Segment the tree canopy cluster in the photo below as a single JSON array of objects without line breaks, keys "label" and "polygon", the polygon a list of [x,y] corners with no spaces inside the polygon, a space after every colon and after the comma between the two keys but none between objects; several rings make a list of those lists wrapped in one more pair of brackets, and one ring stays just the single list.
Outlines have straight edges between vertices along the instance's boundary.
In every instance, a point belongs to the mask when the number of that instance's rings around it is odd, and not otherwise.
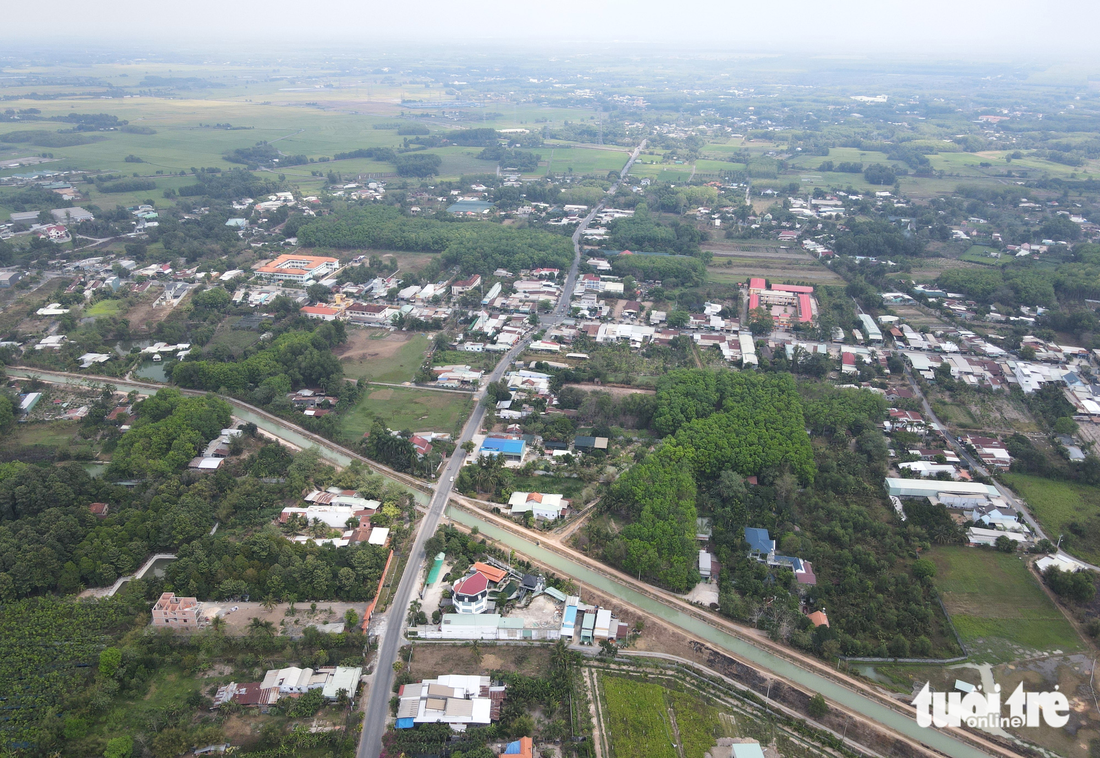
[{"label": "tree canopy cluster", "polygon": [[264,347],[260,342],[261,347],[237,362],[225,362],[214,360],[184,360],[174,366],[172,378],[175,383],[186,388],[243,393],[262,388],[270,389],[271,398],[304,387],[335,387],[342,376],[342,366],[330,350],[344,340],[343,323],[338,321],[318,324],[313,331],[295,330],[284,332]]},{"label": "tree canopy cluster", "polygon": [[609,242],[614,248],[650,252],[663,252],[690,255],[699,254],[699,243],[705,239],[704,233],[698,230],[694,225],[684,224],[674,221],[666,226],[656,221],[651,217],[645,204],[639,204],[635,209],[634,216],[616,219],[609,224],[610,233]]},{"label": "tree canopy cluster", "polygon": [[725,476],[760,476],[768,480],[794,476],[805,484],[813,482],[815,468],[796,387],[791,376],[681,369],[669,373],[659,382],[652,425],[666,439],[659,447],[625,473],[612,485],[600,508],[625,515],[629,523],[604,548],[604,557],[624,570],[684,592],[698,581],[695,542],[698,492]]},{"label": "tree canopy cluster", "polygon": [[619,276],[633,276],[639,281],[659,281],[668,288],[701,286],[706,280],[706,267],[702,260],[693,257],[681,256],[665,256],[634,254],[614,256],[611,260],[613,272]]},{"label": "tree canopy cluster", "polygon": [[108,474],[116,478],[134,476],[165,475],[182,471],[197,454],[202,447],[229,425],[232,411],[225,401],[213,396],[201,397],[185,397],[176,389],[166,388],[137,405],[138,420],[121,438],[114,452]]},{"label": "tree canopy cluster", "polygon": [[389,551],[379,546],[361,544],[342,547],[288,541],[272,526],[239,541],[221,540],[207,536],[180,547],[177,559],[166,568],[166,583],[179,594],[217,600],[271,597],[279,601],[296,600],[328,600],[365,601],[373,597]]},{"label": "tree canopy cluster", "polygon": [[568,269],[573,257],[573,250],[568,238],[538,230],[509,228],[486,222],[461,222],[405,217],[395,208],[374,205],[353,209],[314,220],[299,229],[299,237],[305,245],[336,248],[371,248],[443,253],[442,263],[449,266],[459,266],[464,273],[490,273],[499,267],[514,269],[544,266]]}]

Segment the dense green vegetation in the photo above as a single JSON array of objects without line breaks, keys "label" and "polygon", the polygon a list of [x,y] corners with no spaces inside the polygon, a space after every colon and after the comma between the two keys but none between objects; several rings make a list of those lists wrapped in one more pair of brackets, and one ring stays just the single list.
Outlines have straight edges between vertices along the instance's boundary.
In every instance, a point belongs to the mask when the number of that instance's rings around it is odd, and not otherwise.
[{"label": "dense green vegetation", "polygon": [[259,400],[269,402],[279,396],[303,387],[331,387],[336,389],[342,374],[342,368],[338,359],[331,353],[331,349],[345,339],[343,321],[323,322],[311,331],[289,331],[280,335],[267,346],[254,349],[243,361],[227,362],[211,360],[186,360],[177,364],[173,370],[173,381],[183,387],[237,393],[259,392],[262,396]]},{"label": "dense green vegetation", "polygon": [[138,405],[139,419],[120,440],[112,458],[110,475],[117,478],[158,474],[169,474],[183,470],[203,446],[228,426],[231,419],[231,409],[225,401],[212,396],[203,398],[185,397],[176,389],[165,388]]},{"label": "dense green vegetation", "polygon": [[706,280],[706,268],[703,262],[697,258],[681,256],[676,257],[635,254],[615,256],[612,260],[612,269],[617,276],[632,276],[639,281],[660,281],[664,287],[670,288],[699,286]]},{"label": "dense green vegetation", "polygon": [[602,510],[623,515],[629,522],[616,537],[600,536],[605,558],[628,572],[684,592],[697,582],[695,534],[699,489],[720,481],[722,477],[759,476],[768,481],[779,478],[813,482],[814,464],[794,382],[789,376],[773,376],[745,373],[713,372],[692,369],[675,371],[663,377],[658,386],[653,428],[667,438],[658,448],[620,477],[610,488],[600,506]]},{"label": "dense green vegetation", "polygon": [[299,237],[305,245],[338,248],[371,248],[442,253],[441,261],[444,266],[458,266],[463,272],[488,274],[500,266],[515,269],[541,267],[568,268],[573,256],[572,248],[567,238],[541,231],[512,229],[485,222],[451,222],[406,217],[393,207],[367,206],[320,218],[305,225],[299,230]]},{"label": "dense green vegetation", "polygon": [[214,599],[271,598],[281,602],[289,600],[334,600],[363,601],[372,599],[389,552],[381,547],[363,544],[338,548],[331,546],[289,542],[273,526],[239,541],[219,540],[208,536],[182,546],[178,552],[178,559],[169,564],[166,574],[166,583],[182,595]]},{"label": "dense green vegetation", "polygon": [[[0,740],[6,746],[21,747],[45,754],[62,743],[63,719],[68,706],[77,704],[76,693],[86,698],[85,686],[95,675],[102,653],[114,635],[133,624],[134,614],[145,611],[143,598],[114,599],[79,603],[46,597],[5,603],[0,610],[0,703],[6,717],[0,723]],[[101,706],[110,693],[102,693],[93,707]]]},{"label": "dense green vegetation", "polygon": [[643,203],[638,205],[633,216],[614,220],[609,226],[611,234],[610,243],[613,248],[624,250],[686,254],[691,255],[699,253],[699,243],[705,239],[705,233],[699,231],[694,225],[684,224],[675,221],[666,226],[656,221],[650,216],[647,206]]}]

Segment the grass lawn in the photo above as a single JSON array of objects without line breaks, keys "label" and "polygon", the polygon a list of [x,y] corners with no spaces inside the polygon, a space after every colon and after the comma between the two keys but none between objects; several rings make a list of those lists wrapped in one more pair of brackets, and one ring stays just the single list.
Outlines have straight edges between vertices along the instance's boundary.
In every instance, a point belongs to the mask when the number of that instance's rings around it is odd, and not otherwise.
[{"label": "grass lawn", "polygon": [[1036,651],[1060,650],[1066,653],[1080,651],[1082,644],[1074,629],[1043,591],[1038,582],[1018,556],[969,547],[936,547],[930,556],[937,566],[936,586],[956,628],[966,644],[977,657],[993,661],[1014,660]]},{"label": "grass lawn", "polygon": [[90,317],[109,316],[118,314],[125,308],[125,304],[122,300],[107,299],[95,303],[84,311],[84,315]]},{"label": "grass lawn", "polygon": [[1004,481],[1027,501],[1034,516],[1042,524],[1054,540],[1059,533],[1064,535],[1062,546],[1074,555],[1093,563],[1100,561],[1100,488],[1032,475],[1010,473],[1004,475]]},{"label": "grass lawn", "polygon": [[600,177],[606,177],[609,171],[621,171],[629,158],[629,151],[624,148],[588,148],[546,144],[535,151],[542,159],[539,167],[535,173],[539,175],[560,174],[594,175]]},{"label": "grass lawn", "polygon": [[718,736],[724,736],[718,710],[689,694],[668,689],[664,684],[644,682],[628,678],[600,674],[603,726],[607,732],[613,758],[624,758],[644,755],[648,758],[702,758],[715,744]]},{"label": "grass lawn", "polygon": [[358,405],[342,418],[339,428],[341,436],[351,441],[359,440],[369,428],[371,414],[379,416],[389,428],[398,430],[425,431],[435,431],[457,433],[470,412],[472,401],[470,396],[452,393],[427,390],[384,387],[368,387]]},{"label": "grass lawn", "polygon": [[76,434],[78,425],[74,422],[65,421],[31,423],[18,424],[4,436],[0,447],[6,449],[34,446],[66,446]]},{"label": "grass lawn", "polygon": [[236,356],[240,356],[245,349],[258,342],[260,337],[259,332],[242,329],[232,329],[228,323],[223,325],[207,345],[206,350],[216,345],[224,345]]}]

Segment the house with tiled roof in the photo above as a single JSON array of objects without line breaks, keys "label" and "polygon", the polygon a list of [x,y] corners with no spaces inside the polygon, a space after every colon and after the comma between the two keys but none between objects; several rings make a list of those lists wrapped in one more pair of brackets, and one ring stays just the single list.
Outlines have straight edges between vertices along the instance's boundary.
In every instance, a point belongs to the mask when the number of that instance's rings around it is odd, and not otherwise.
[{"label": "house with tiled roof", "polygon": [[485,613],[488,608],[489,579],[482,573],[475,571],[454,584],[452,600],[456,614],[476,614]]}]

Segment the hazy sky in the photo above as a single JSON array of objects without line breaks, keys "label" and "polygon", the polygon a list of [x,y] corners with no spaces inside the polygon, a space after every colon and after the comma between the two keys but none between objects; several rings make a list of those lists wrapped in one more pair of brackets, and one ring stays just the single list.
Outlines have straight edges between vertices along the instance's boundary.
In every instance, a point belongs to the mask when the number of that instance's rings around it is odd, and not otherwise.
[{"label": "hazy sky", "polygon": [[249,0],[188,0],[172,3],[151,3],[144,0],[53,0],[46,14],[38,3],[7,1],[3,14],[3,37],[10,41],[23,37],[48,44],[51,39],[111,42],[232,45],[294,40],[331,43],[371,50],[378,42],[417,41],[471,45],[492,41],[530,42],[548,47],[576,42],[637,42],[703,46],[734,51],[743,49],[862,55],[889,51],[968,57],[990,55],[1000,60],[1039,59],[1074,54],[1100,57],[1094,39],[1100,23],[1100,4],[1094,0],[785,0],[694,0],[663,2],[656,0],[564,0],[537,2],[493,0],[308,0]]}]

